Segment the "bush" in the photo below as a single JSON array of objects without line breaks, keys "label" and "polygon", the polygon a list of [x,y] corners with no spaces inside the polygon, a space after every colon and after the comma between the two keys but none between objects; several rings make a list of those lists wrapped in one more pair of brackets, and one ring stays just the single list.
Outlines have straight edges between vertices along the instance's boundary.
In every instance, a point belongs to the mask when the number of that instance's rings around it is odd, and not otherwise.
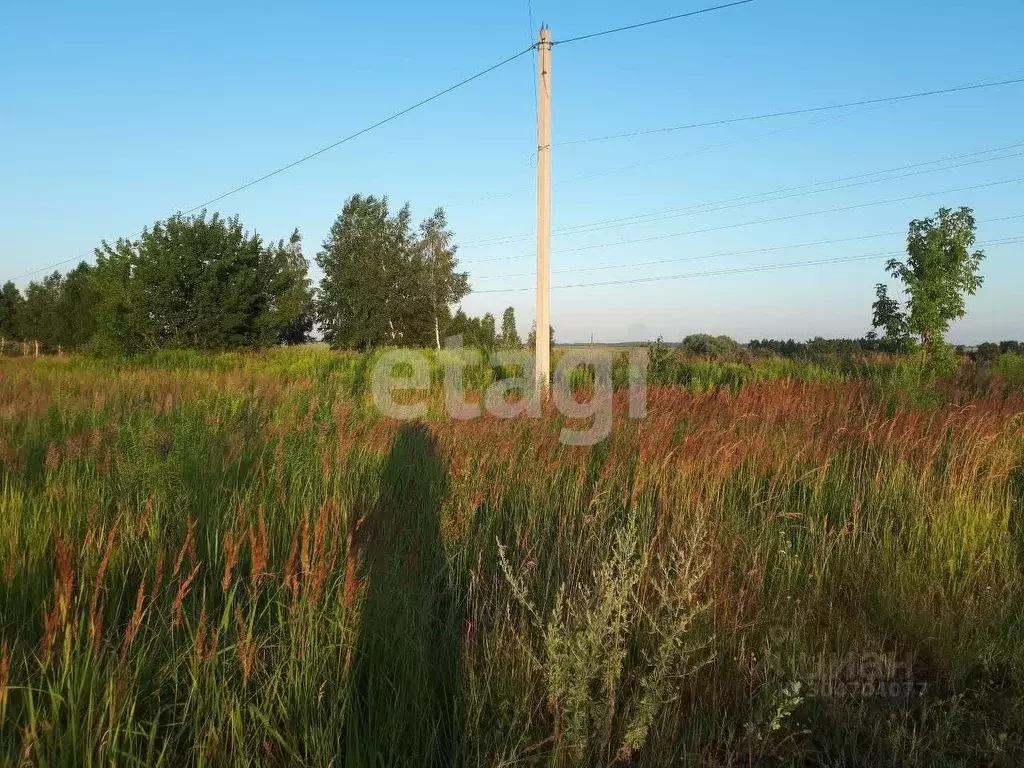
[{"label": "bush", "polygon": [[705,357],[716,358],[735,351],[739,348],[739,344],[731,338],[725,335],[713,336],[709,334],[692,334],[683,339],[681,346],[684,350],[694,355]]}]

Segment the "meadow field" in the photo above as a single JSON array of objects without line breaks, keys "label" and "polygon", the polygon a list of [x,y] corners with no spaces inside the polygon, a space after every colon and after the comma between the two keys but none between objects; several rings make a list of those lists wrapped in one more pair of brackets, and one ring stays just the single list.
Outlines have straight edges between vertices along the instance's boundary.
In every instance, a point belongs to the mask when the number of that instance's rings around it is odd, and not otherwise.
[{"label": "meadow field", "polygon": [[[707,766],[996,766],[1024,764],[1024,362],[1011,355],[933,383],[908,361],[870,358],[807,362],[769,358],[725,362],[652,360],[646,418],[627,419],[624,391],[615,392],[612,435],[590,448],[561,444],[562,417],[452,420],[435,407],[414,423],[381,418],[369,401],[364,356],[301,349],[252,354],[165,353],[129,361],[77,357],[0,360],[0,765]],[[482,367],[470,379],[480,388],[495,372]]]}]

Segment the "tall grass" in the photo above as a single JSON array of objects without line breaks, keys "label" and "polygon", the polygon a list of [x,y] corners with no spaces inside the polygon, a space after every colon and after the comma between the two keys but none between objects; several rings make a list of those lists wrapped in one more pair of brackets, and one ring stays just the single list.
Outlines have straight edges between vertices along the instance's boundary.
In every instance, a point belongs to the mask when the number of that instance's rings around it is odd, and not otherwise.
[{"label": "tall grass", "polygon": [[[394,423],[374,414],[365,391],[366,359],[320,351],[279,351],[253,356],[166,354],[136,361],[0,361],[0,751],[3,764],[392,765],[1014,765],[1024,760],[1024,616],[1021,612],[1024,492],[1024,399],[981,371],[909,399],[893,363],[865,375],[772,362],[750,375],[728,365],[688,362],[689,379],[650,388],[647,419],[631,422],[619,391],[612,436],[590,449],[560,444],[561,418]],[[850,658],[874,660],[870,682],[898,682],[885,660],[900,659],[916,688],[894,695],[840,695],[822,683]]]}]

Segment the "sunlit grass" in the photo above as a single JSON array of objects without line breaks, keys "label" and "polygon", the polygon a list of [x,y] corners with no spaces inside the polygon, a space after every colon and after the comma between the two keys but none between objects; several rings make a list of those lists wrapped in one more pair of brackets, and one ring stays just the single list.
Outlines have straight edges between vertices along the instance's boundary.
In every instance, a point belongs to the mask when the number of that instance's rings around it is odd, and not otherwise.
[{"label": "sunlit grass", "polygon": [[[451,421],[434,408],[425,423],[402,425],[375,415],[365,390],[366,359],[317,349],[249,355],[163,354],[141,361],[52,360],[0,362],[0,750],[4,764],[454,765],[768,764],[971,765],[1024,761],[1024,623],[1020,517],[1024,510],[1024,401],[1013,387],[1011,363],[929,388],[911,366],[888,362],[834,363],[677,361],[670,383],[650,387],[647,419],[632,422],[619,392],[612,436],[590,449],[562,445],[559,418]],[[909,660],[912,679],[927,686],[910,696],[839,696],[822,689],[821,680],[850,657]],[[495,373],[481,365],[472,381],[483,387]]]}]

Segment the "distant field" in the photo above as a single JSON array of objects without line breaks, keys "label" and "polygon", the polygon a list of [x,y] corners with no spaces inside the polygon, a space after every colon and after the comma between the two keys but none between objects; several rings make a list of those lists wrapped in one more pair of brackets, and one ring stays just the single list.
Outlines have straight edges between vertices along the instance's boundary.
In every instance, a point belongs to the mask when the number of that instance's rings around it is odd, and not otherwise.
[{"label": "distant field", "polygon": [[[379,417],[369,403],[365,358],[316,348],[256,355],[168,353],[133,362],[72,359],[0,359],[0,764],[341,765],[919,765],[1012,765],[1024,763],[1024,367],[1011,358],[932,384],[909,363],[879,358],[805,362],[774,359],[726,363],[672,358],[652,370],[646,419],[629,420],[623,393],[616,393],[612,436],[588,449],[560,444],[561,417],[455,421],[442,415],[436,385],[426,420],[402,424]],[[469,379],[482,387],[494,374],[482,367]]]}]

